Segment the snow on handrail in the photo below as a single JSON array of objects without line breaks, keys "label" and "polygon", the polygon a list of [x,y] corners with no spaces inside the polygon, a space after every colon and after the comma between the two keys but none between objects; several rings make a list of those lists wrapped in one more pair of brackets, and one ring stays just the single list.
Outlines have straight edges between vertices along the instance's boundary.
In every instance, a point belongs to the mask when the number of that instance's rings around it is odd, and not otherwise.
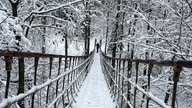
[{"label": "snow on handrail", "polygon": [[86,57],[90,55],[77,56],[73,56],[67,55],[69,56],[62,55],[48,54],[37,53],[25,52],[10,51],[8,51],[0,50],[0,56],[4,56],[19,57],[36,57],[47,58],[52,57],[57,58],[62,57],[63,58],[78,57]]},{"label": "snow on handrail", "polygon": [[119,60],[126,60],[132,62],[136,62],[149,64],[150,63],[155,65],[166,66],[176,66],[181,67],[192,68],[192,61],[186,60],[176,60],[178,61],[171,60],[167,60],[159,61],[151,59],[151,60],[136,59],[122,58],[116,58],[104,55],[104,53],[102,53],[103,56],[110,59]]}]

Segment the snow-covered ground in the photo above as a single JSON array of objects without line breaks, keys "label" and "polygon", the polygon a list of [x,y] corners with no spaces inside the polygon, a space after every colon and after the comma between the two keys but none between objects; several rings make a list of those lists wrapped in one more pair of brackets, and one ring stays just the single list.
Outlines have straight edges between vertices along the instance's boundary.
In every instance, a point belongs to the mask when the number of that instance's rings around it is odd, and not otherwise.
[{"label": "snow-covered ground", "polygon": [[110,93],[105,80],[104,75],[102,72],[101,67],[100,61],[100,57],[99,53],[96,53],[94,59],[92,67],[86,79],[81,88],[77,98],[75,99],[76,101],[77,102],[72,105],[72,108],[115,108],[115,104],[114,104]]}]

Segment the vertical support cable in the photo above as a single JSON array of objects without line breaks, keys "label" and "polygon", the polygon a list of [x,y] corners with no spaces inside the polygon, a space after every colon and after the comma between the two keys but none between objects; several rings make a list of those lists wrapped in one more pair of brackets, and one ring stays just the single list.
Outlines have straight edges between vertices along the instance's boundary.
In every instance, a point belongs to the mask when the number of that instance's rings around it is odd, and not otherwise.
[{"label": "vertical support cable", "polygon": [[124,90],[124,80],[125,80],[124,76],[125,72],[124,73],[125,69],[125,60],[123,60],[123,65],[122,70],[123,68],[122,73],[122,78],[121,89],[122,87],[121,92],[122,96],[121,97],[121,108],[123,108],[123,106],[124,100],[123,102],[124,98],[123,100]]},{"label": "vertical support cable", "polygon": [[[78,79],[75,84],[77,90],[79,91],[79,77],[78,78]],[[75,66],[77,66],[78,60],[77,56],[75,59]],[[79,69],[76,69],[74,75],[75,73],[75,77],[79,76],[77,75],[78,74],[77,71]]]},{"label": "vertical support cable", "polygon": [[[63,108],[65,108],[65,92],[62,96],[62,98]],[[64,92],[65,88],[65,76],[67,75],[64,75],[63,80],[63,87],[62,89]]]},{"label": "vertical support cable", "polygon": [[68,104],[70,102],[69,91],[68,87],[70,83],[70,73],[68,73],[67,76],[67,94]]},{"label": "vertical support cable", "polygon": [[[49,70],[50,68],[49,73],[49,81],[51,79],[52,69],[52,67],[53,57],[50,57],[50,66]],[[48,103],[49,97],[49,93],[50,85],[48,85],[47,90],[46,103],[47,105]]]},{"label": "vertical support cable", "polygon": [[[60,75],[61,65],[62,59],[63,58],[59,57],[59,64],[57,77],[58,76]],[[56,92],[56,98],[58,95],[58,90],[59,84],[59,80],[57,80],[56,85],[56,90],[55,88]],[[57,103],[56,105],[57,101],[54,105],[55,108],[57,107]]]},{"label": "vertical support cable", "polygon": [[[128,78],[127,85],[127,102],[128,101],[130,101],[130,95],[131,85],[129,81],[129,80],[131,76],[132,63],[129,59],[127,63],[128,63],[127,66],[128,64],[127,68],[128,66],[127,73],[127,80]],[[128,103],[128,102],[127,103],[127,108],[130,108],[129,104]]]},{"label": "vertical support cable", "polygon": [[69,61],[69,69],[71,69],[72,62],[71,61],[72,58],[70,56]]},{"label": "vertical support cable", "polygon": [[[75,94],[76,92],[76,90],[75,85],[77,80],[75,80],[73,84],[73,90]],[[73,58],[73,62],[72,69],[74,69],[75,63],[76,58],[74,56]],[[72,75],[73,79],[77,78],[75,76],[75,70],[77,69],[73,70]]]},{"label": "vertical support cable", "polygon": [[[36,85],[37,75],[37,71],[39,58],[37,57],[35,57],[34,62],[34,87]],[[35,93],[33,93],[32,96],[32,104],[31,108],[34,108],[34,103],[35,97]]]},{"label": "vertical support cable", "polygon": [[[139,62],[136,62],[136,67],[135,65],[136,73],[135,85],[137,85],[138,81],[138,74]],[[134,108],[136,108],[136,101],[137,89],[138,88],[134,87]]]},{"label": "vertical support cable", "polygon": [[[77,86],[79,90],[80,84],[80,79],[82,78],[78,77],[79,81],[78,79]],[[80,60],[80,58],[77,58],[76,63],[76,65],[81,62],[79,62]],[[76,72],[76,76],[78,76],[78,73],[79,67]]]},{"label": "vertical support cable", "polygon": [[[74,70],[73,71],[74,66],[73,68],[74,64],[74,59],[72,57],[70,60],[71,64],[70,62],[72,71],[70,74],[71,82],[72,85],[70,85],[71,98],[74,100],[73,93],[74,95],[73,91],[74,91],[73,87],[74,83],[72,83],[74,78],[73,76]],[[73,62],[72,63],[72,61],[73,61]]]},{"label": "vertical support cable", "polygon": [[120,81],[121,83],[121,77],[122,79],[121,74],[121,60],[119,58],[118,69],[118,102],[120,100],[121,102],[120,98],[121,94],[121,88],[122,90],[120,83],[121,85]]},{"label": "vertical support cable", "polygon": [[69,57],[65,57],[65,65],[64,70],[65,72],[68,64],[67,60],[68,58]]},{"label": "vertical support cable", "polygon": [[114,68],[114,80],[115,78],[114,87],[114,98],[116,101],[116,98],[118,90],[118,85],[117,80],[118,70],[118,60],[114,59],[115,61],[115,63],[117,66],[114,66],[117,68]]},{"label": "vertical support cable", "polygon": [[[84,81],[87,76],[88,74],[89,65],[87,65],[85,71],[86,75],[85,73]],[[91,58],[85,63],[85,65],[89,62]],[[85,61],[88,57],[88,56],[87,54],[86,57],[84,59]]]}]

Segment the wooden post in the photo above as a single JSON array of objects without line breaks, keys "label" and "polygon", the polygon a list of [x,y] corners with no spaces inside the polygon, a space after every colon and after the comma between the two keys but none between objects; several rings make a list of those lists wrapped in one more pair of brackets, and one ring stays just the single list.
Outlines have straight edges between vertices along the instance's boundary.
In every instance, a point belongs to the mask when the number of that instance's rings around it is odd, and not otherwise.
[{"label": "wooden post", "polygon": [[[135,66],[136,72],[136,76],[135,83],[137,86],[138,80],[138,74],[139,62],[136,62],[136,68]],[[138,88],[134,87],[134,108],[136,108],[136,101],[137,89]]]},{"label": "wooden post", "polygon": [[173,70],[174,70],[173,79],[174,84],[173,87],[172,101],[172,108],[175,108],[176,95],[177,89],[177,84],[179,80],[181,71],[182,71],[182,67],[175,66]]},{"label": "wooden post", "polygon": [[[124,73],[125,69],[125,60],[123,60],[123,65],[122,76],[123,74],[121,85],[122,91],[121,89],[121,94],[124,94],[124,80],[125,80],[124,76],[125,72]],[[123,108],[124,100],[123,102],[124,99],[122,95],[121,98],[121,108]]]},{"label": "wooden post", "polygon": [[[150,90],[150,78],[154,64],[150,63],[148,65],[148,74],[147,72],[148,78],[148,87],[147,92],[151,91]],[[149,103],[150,99],[151,98],[147,97],[147,103],[146,108],[149,108]]]},{"label": "wooden post", "polygon": [[[90,37],[88,37],[88,41],[87,52],[87,56],[90,52]],[[89,32],[90,34],[90,31]]]},{"label": "wooden post", "polygon": [[[132,63],[129,59],[128,61],[128,65],[127,63],[128,67],[127,74],[127,79],[129,80],[131,76]],[[127,81],[127,101],[130,101],[130,91],[129,91],[131,88],[131,83],[130,85],[129,81]],[[127,108],[131,108],[130,107],[127,103]]]},{"label": "wooden post", "polygon": [[6,56],[5,59],[6,64],[7,78],[6,83],[5,96],[3,97],[7,98],[8,96],[9,89],[10,81],[11,74],[12,64],[12,57],[8,56]]},{"label": "wooden post", "polygon": [[100,41],[100,49],[102,45],[102,38]]},{"label": "wooden post", "polygon": [[95,39],[94,50],[96,47],[97,39]]},{"label": "wooden post", "polygon": [[[25,80],[25,75],[24,62],[24,58],[22,57],[17,59],[19,59],[19,66],[18,64],[19,72],[19,84],[18,93],[17,94],[25,93],[24,92],[24,90],[25,86],[24,88],[25,84],[24,86],[25,82],[24,78]],[[20,99],[22,100],[18,101],[18,106],[19,104],[20,108],[25,108],[24,101],[24,99]]]}]

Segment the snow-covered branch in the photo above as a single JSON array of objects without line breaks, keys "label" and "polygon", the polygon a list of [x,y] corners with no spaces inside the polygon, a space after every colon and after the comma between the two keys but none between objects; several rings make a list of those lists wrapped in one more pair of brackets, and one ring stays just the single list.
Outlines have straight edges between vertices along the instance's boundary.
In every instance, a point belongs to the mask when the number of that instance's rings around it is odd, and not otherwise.
[{"label": "snow-covered branch", "polygon": [[76,1],[66,3],[61,5],[47,10],[37,11],[33,11],[24,19],[27,19],[31,17],[32,15],[37,14],[43,14],[51,12],[59,9],[65,7],[69,7],[67,6],[78,4],[82,2],[81,0],[74,0]]}]

